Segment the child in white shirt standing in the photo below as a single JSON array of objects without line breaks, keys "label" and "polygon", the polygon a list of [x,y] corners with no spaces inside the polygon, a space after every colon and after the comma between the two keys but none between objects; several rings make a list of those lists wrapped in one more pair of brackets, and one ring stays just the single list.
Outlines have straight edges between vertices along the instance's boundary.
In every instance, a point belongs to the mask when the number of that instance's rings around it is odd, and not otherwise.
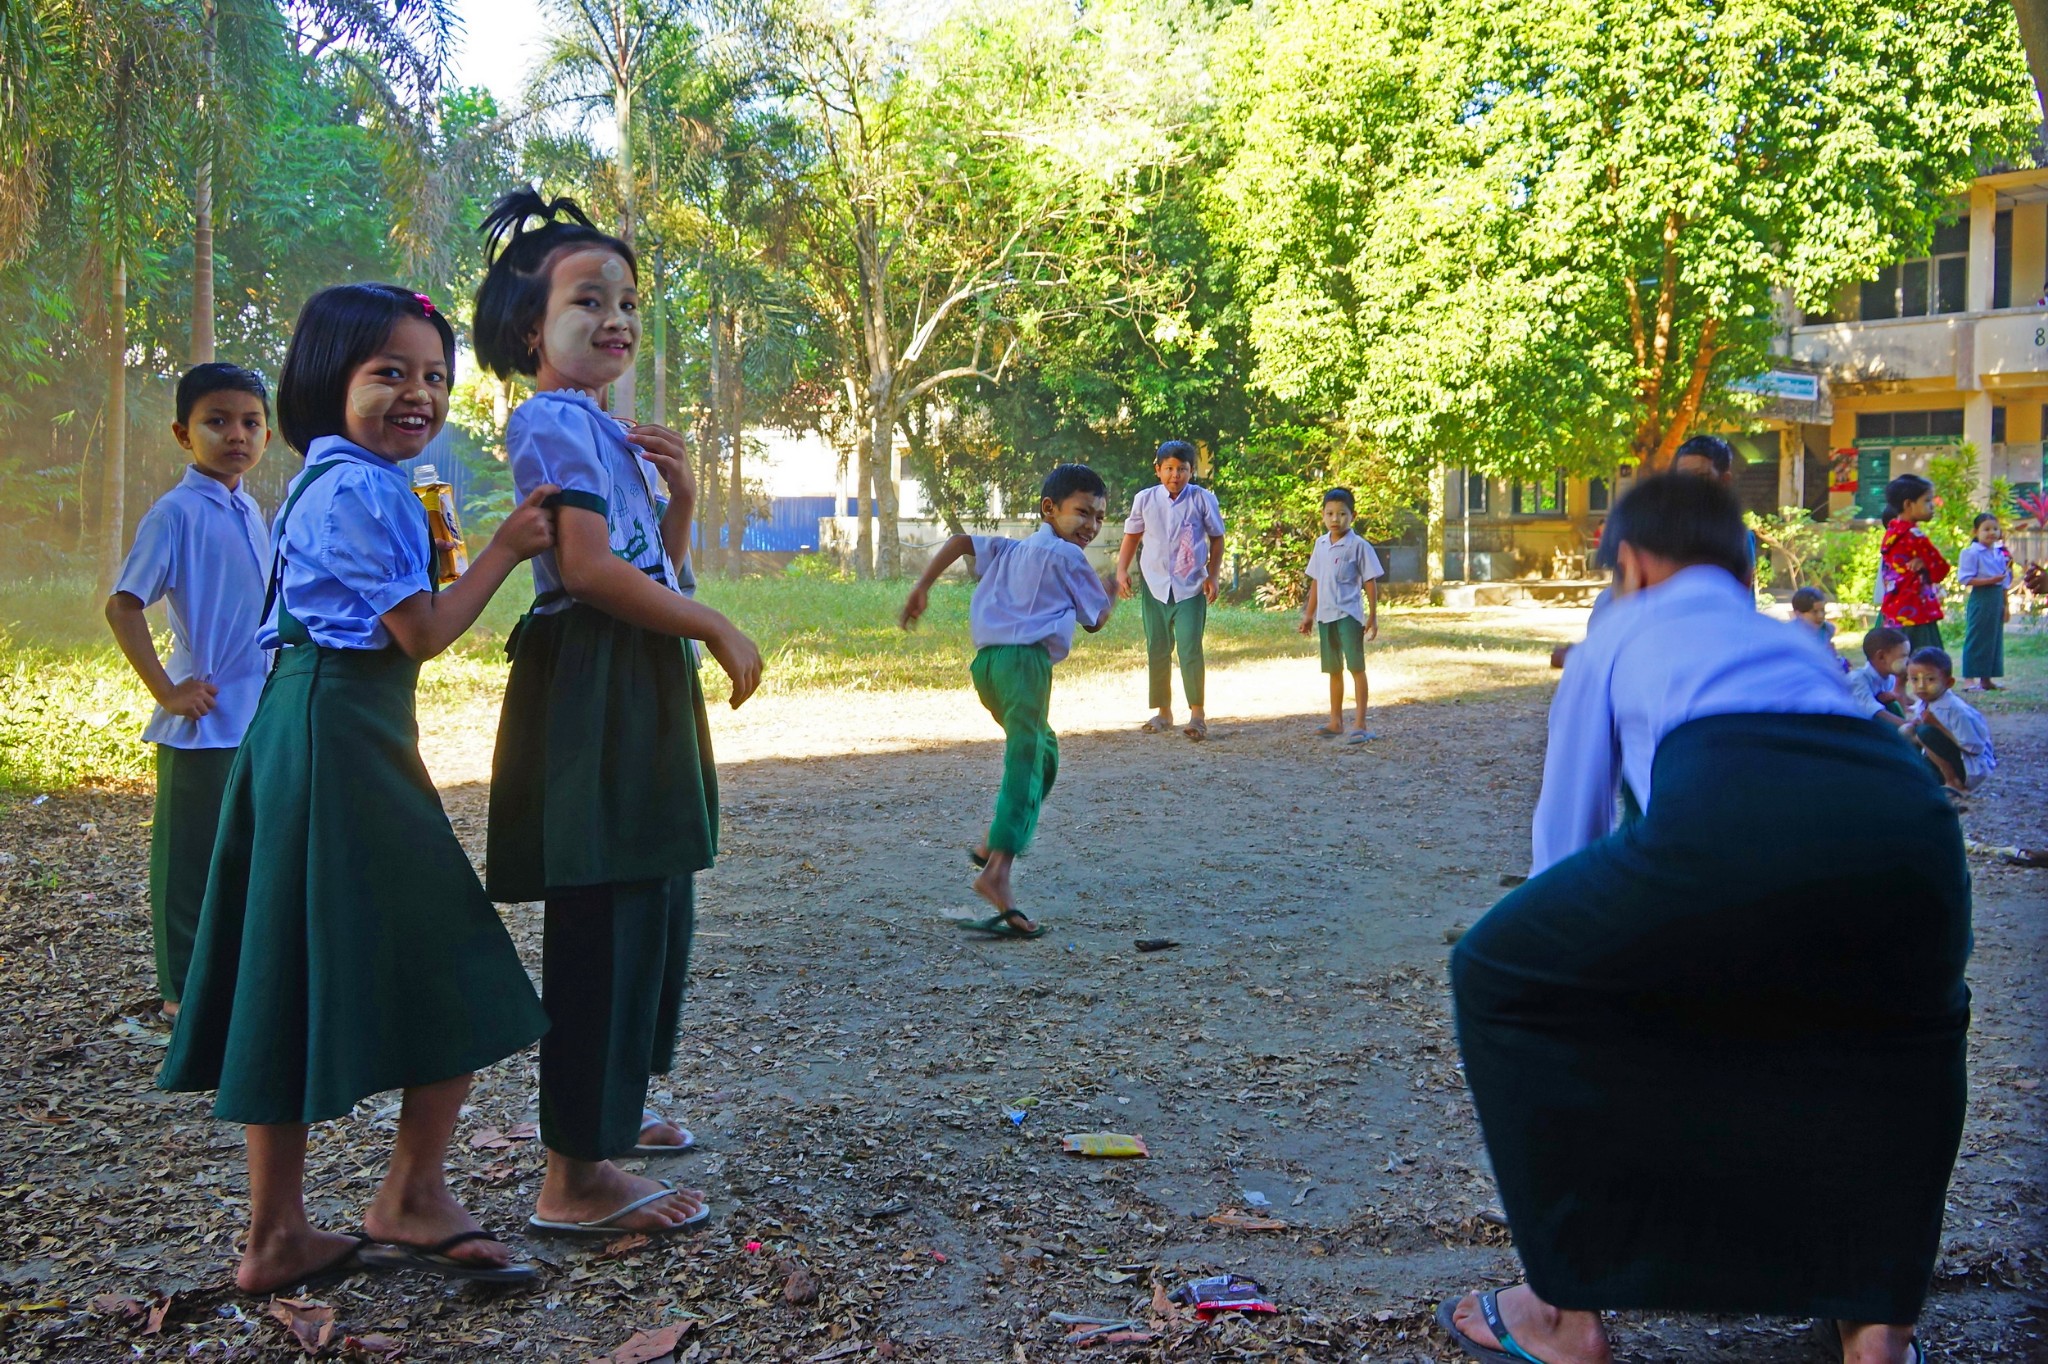
[{"label": "child in white shirt standing", "polygon": [[1925,648],[1912,653],[1906,668],[1907,687],[1916,701],[1908,731],[1941,782],[1953,792],[1964,793],[1977,789],[1997,766],[1986,718],[1955,693],[1951,656],[1941,649]]},{"label": "child in white shirt standing", "polygon": [[[1171,440],[1161,444],[1154,459],[1158,485],[1141,490],[1133,500],[1118,555],[1115,586],[1122,600],[1142,593],[1143,619],[1147,646],[1151,716],[1142,726],[1146,733],[1163,733],[1173,729],[1170,663],[1177,646],[1190,719],[1183,732],[1192,740],[1206,739],[1204,636],[1207,610],[1218,594],[1225,525],[1214,493],[1193,483],[1196,450],[1185,441]],[[1136,556],[1142,575],[1135,593],[1129,572]]]},{"label": "child in white shirt standing", "polygon": [[[1351,529],[1357,513],[1352,490],[1340,487],[1325,492],[1321,516],[1327,532],[1316,541],[1306,570],[1309,587],[1298,631],[1305,635],[1313,631],[1319,635],[1322,671],[1329,676],[1330,718],[1317,734],[1330,737],[1343,735],[1347,743],[1364,743],[1375,737],[1367,728],[1368,686],[1364,660],[1364,644],[1377,638],[1377,581],[1385,572],[1373,548]],[[1356,726],[1346,731],[1343,718],[1344,672],[1351,674],[1356,707]]]},{"label": "child in white shirt standing", "polygon": [[979,697],[1006,733],[1003,774],[986,840],[969,852],[980,871],[973,888],[997,910],[989,919],[962,922],[962,927],[1000,937],[1036,938],[1047,931],[1016,907],[1011,887],[1011,866],[1032,840],[1043,799],[1054,783],[1058,768],[1058,743],[1048,717],[1053,666],[1070,653],[1076,624],[1092,633],[1106,625],[1115,604],[1084,552],[1100,531],[1106,512],[1106,487],[1100,476],[1083,464],[1056,466],[1041,486],[1041,527],[1024,541],[995,536],[954,535],[937,550],[907,600],[898,620],[904,630],[912,628],[927,608],[929,588],[954,561],[972,553],[983,570],[970,605],[971,635],[977,651],[970,670]]}]

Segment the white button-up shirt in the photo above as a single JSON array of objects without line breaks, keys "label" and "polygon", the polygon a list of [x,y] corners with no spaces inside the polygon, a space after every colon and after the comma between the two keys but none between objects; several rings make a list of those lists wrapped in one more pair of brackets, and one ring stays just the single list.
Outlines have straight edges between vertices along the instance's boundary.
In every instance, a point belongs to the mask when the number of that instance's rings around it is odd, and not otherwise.
[{"label": "white button-up shirt", "polygon": [[1348,616],[1363,624],[1366,620],[1363,593],[1363,583],[1383,576],[1382,565],[1371,545],[1354,530],[1346,533],[1342,540],[1333,541],[1328,533],[1317,538],[1305,573],[1316,585],[1316,624],[1328,623]]},{"label": "white button-up shirt", "polygon": [[232,748],[238,746],[255,709],[267,673],[267,658],[256,643],[271,561],[261,506],[244,488],[230,489],[192,466],[181,480],[145,512],[113,590],[133,597],[146,607],[165,597],[173,647],[165,670],[175,684],[197,677],[212,682],[218,690],[214,710],[196,721],[158,708],[143,731],[144,740],[180,749]]},{"label": "white button-up shirt", "polygon": [[1951,689],[1931,703],[1915,701],[1912,713],[1916,721],[1924,723],[1930,711],[1954,737],[1963,756],[1964,764],[1963,777],[1966,788],[1974,790],[1995,770],[1997,764],[1988,723],[1984,716]]},{"label": "white button-up shirt", "polygon": [[1209,537],[1224,535],[1225,526],[1216,497],[1208,490],[1190,482],[1177,497],[1170,497],[1162,484],[1145,488],[1135,496],[1123,533],[1143,536],[1138,563],[1148,591],[1157,600],[1168,603],[1204,594],[1209,558]]},{"label": "white button-up shirt", "polygon": [[1869,711],[1852,700],[1835,654],[1810,629],[1759,614],[1750,589],[1719,567],[1695,565],[1653,587],[1616,599],[1569,654],[1550,714],[1544,777],[1532,831],[1533,875],[1612,832],[1618,783],[1625,778],[1646,814],[1652,806],[1651,770],[1657,746],[1670,731],[1693,719],[1720,714],[1775,713],[1865,716]]},{"label": "white button-up shirt", "polygon": [[981,576],[970,603],[971,640],[977,649],[994,645],[1044,645],[1055,664],[1069,654],[1077,621],[1091,628],[1099,627],[1111,607],[1107,591],[1081,548],[1057,536],[1049,524],[1042,524],[1036,532],[1021,541],[999,536],[971,536]]}]

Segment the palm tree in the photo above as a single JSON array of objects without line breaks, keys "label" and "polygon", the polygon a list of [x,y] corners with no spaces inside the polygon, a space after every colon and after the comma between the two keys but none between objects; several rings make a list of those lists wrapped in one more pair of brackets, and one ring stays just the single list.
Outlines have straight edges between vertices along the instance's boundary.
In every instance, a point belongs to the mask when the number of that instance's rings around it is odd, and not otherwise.
[{"label": "palm tree", "polygon": [[48,62],[34,0],[0,0],[0,264],[15,258],[27,245],[40,199],[39,150],[31,99]]}]

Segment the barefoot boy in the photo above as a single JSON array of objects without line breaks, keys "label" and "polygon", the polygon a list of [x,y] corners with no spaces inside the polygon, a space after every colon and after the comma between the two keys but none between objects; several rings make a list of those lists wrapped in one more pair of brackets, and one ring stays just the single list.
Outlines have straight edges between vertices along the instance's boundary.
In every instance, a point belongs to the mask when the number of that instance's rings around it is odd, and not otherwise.
[{"label": "barefoot boy", "polygon": [[1047,719],[1053,666],[1070,652],[1076,623],[1092,633],[1108,622],[1114,603],[1083,552],[1100,532],[1106,513],[1106,488],[1100,476],[1083,464],[1057,466],[1042,483],[1041,527],[1025,540],[955,534],[939,548],[909,595],[899,620],[908,631],[927,609],[929,588],[962,555],[974,554],[983,571],[970,605],[972,639],[977,651],[970,670],[978,695],[1006,733],[1003,775],[986,839],[969,854],[982,869],[973,888],[998,911],[990,917],[961,926],[996,936],[1037,937],[1047,931],[1016,908],[1011,885],[1012,862],[1030,845],[1041,804],[1058,774],[1058,743]]},{"label": "barefoot boy", "polygon": [[1160,446],[1154,460],[1158,486],[1142,490],[1133,500],[1118,555],[1116,582],[1119,597],[1127,600],[1135,594],[1129,568],[1138,557],[1149,674],[1149,704],[1154,713],[1142,726],[1146,732],[1169,732],[1173,727],[1170,663],[1177,646],[1190,720],[1184,731],[1192,740],[1206,739],[1204,633],[1208,606],[1217,599],[1225,527],[1214,493],[1193,483],[1195,451],[1186,441],[1170,440]]},{"label": "barefoot boy", "polygon": [[[209,362],[187,372],[177,386],[172,435],[192,459],[181,480],[144,514],[104,613],[121,650],[158,704],[142,738],[156,745],[157,796],[151,838],[150,895],[158,987],[166,1019],[176,1016],[205,888],[226,779],[265,682],[266,654],[256,646],[271,555],[262,511],[240,482],[262,456],[270,438],[268,392],[260,376],[235,366]],[[156,654],[144,609],[166,596],[173,644],[168,666]]]},{"label": "barefoot boy", "polygon": [[[1377,639],[1377,581],[1384,571],[1373,548],[1351,529],[1356,514],[1353,494],[1348,488],[1333,488],[1324,494],[1321,516],[1327,532],[1316,541],[1306,571],[1310,583],[1298,632],[1319,634],[1322,671],[1329,675],[1330,718],[1317,734],[1334,737],[1343,733],[1347,743],[1363,743],[1374,737],[1367,729],[1368,687],[1364,659],[1364,643]],[[1356,707],[1356,726],[1346,732],[1343,721],[1344,672],[1351,674]]]}]

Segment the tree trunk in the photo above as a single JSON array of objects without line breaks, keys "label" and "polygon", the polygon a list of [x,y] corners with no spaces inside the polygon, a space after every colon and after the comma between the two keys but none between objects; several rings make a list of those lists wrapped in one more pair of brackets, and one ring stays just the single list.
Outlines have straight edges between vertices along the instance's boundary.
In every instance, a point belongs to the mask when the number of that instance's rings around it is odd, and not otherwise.
[{"label": "tree trunk", "polygon": [[744,383],[743,360],[745,344],[744,320],[735,309],[728,314],[728,362],[725,367],[727,388],[726,426],[729,449],[729,498],[726,510],[727,538],[730,555],[735,566],[741,563],[748,509],[743,486],[743,431]]},{"label": "tree trunk", "polygon": [[126,343],[127,270],[124,254],[117,246],[113,254],[109,307],[110,325],[105,426],[105,456],[102,473],[102,537],[100,574],[103,594],[110,592],[119,574],[126,547],[125,532]]},{"label": "tree trunk", "polygon": [[667,349],[668,333],[666,311],[662,304],[662,287],[664,283],[658,254],[651,263],[650,275],[655,287],[651,299],[643,300],[643,310],[649,314],[648,330],[651,337],[651,356],[653,391],[652,422],[666,425],[670,420],[668,401]]},{"label": "tree trunk", "polygon": [[899,510],[900,458],[894,440],[895,414],[885,400],[874,403],[871,420],[871,468],[874,476],[877,529],[875,563],[876,577],[891,579],[901,576],[901,556]]},{"label": "tree trunk", "polygon": [[216,66],[218,8],[214,0],[202,0],[201,52],[203,85],[197,101],[202,142],[193,191],[194,231],[194,263],[191,324],[191,364],[196,365],[214,361],[216,354],[215,313],[214,206],[213,190],[215,133],[212,123],[212,100]]},{"label": "tree trunk", "polygon": [[1443,605],[1445,528],[1447,510],[1446,489],[1448,469],[1440,463],[1431,469],[1426,517],[1425,574],[1429,602],[1433,605]]},{"label": "tree trunk", "polygon": [[[615,116],[617,184],[621,202],[620,238],[629,246],[634,243],[636,214],[635,178],[632,148],[632,94],[629,86],[622,81],[615,81],[613,99]],[[614,384],[612,409],[616,414],[630,421],[636,419],[637,355],[635,362]]]},{"label": "tree trunk", "polygon": [[2023,44],[2044,118],[2048,118],[2048,0],[2012,0]]},{"label": "tree trunk", "polygon": [[708,351],[708,389],[705,422],[707,427],[704,444],[707,463],[705,475],[699,486],[707,495],[706,504],[699,507],[699,524],[704,527],[706,558],[723,572],[727,566],[724,548],[719,542],[717,529],[724,521],[720,514],[723,460],[725,446],[723,393],[726,358],[722,332],[723,307],[719,292],[715,288],[709,292],[706,320]]},{"label": "tree trunk", "polygon": [[856,575],[867,579],[875,575],[874,499],[875,477],[872,426],[863,423],[857,435],[856,475],[857,521],[855,568]]}]

